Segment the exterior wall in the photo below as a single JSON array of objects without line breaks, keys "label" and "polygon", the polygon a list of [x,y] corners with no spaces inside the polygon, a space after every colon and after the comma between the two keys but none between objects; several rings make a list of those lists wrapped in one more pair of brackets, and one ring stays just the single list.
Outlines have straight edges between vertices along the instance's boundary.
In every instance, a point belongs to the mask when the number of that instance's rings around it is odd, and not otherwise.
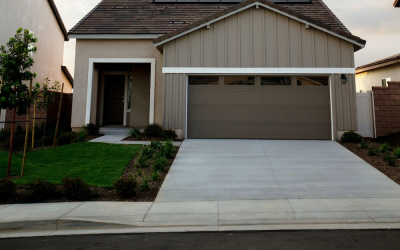
[{"label": "exterior wall", "polygon": [[128,126],[135,127],[146,127],[149,123],[150,94],[150,64],[134,64],[132,74],[133,79],[132,83],[131,102],[131,108],[129,120],[128,118],[126,119],[130,122]]},{"label": "exterior wall", "polygon": [[372,87],[374,98],[375,112],[376,132],[377,136],[383,136],[399,132],[400,130],[400,82],[389,82],[387,87]]},{"label": "exterior wall", "polygon": [[382,86],[382,79],[391,78],[391,81],[400,81],[400,63],[396,63],[398,64],[391,65],[373,70],[357,74],[356,75],[356,80],[357,92],[361,91],[359,90],[365,91],[371,91],[373,86],[379,87]]},{"label": "exterior wall", "polygon": [[251,8],[211,24],[209,29],[203,28],[171,41],[164,45],[165,67],[252,67],[256,68],[269,67],[304,67],[313,68],[317,67],[354,68],[354,46],[350,43],[334,36],[312,28],[307,29],[304,24],[264,8],[257,9]]},{"label": "exterior wall", "polygon": [[[357,115],[355,77],[354,75],[347,75],[348,80],[346,84],[342,84],[341,79],[341,74],[331,75],[331,88],[333,120],[334,131],[337,131],[333,139],[337,139],[343,131],[358,130]],[[186,74],[165,74],[164,81],[164,118],[163,127],[167,129],[174,129],[185,135],[186,129],[186,110],[187,106],[186,99],[187,88],[186,81]]]},{"label": "exterior wall", "polygon": [[[155,123],[162,124],[162,80],[162,65],[163,67],[162,55],[154,46],[151,40],[85,40],[77,39],[76,50],[74,86],[74,95],[72,121],[72,127],[80,127],[85,124],[87,92],[88,82],[89,58],[156,58],[155,97]],[[98,82],[98,71],[94,67],[93,78],[93,89],[91,115],[91,122],[96,122],[96,112],[95,112],[97,104],[97,91],[96,87]]]},{"label": "exterior wall", "polygon": [[37,73],[36,82],[43,83],[45,78],[49,78],[53,82],[56,80],[65,83],[64,93],[72,93],[72,86],[61,70],[61,65],[63,64],[64,46],[64,36],[49,4],[47,0],[13,0],[11,1],[0,1],[0,21],[1,25],[0,40],[0,45],[4,45],[8,42],[10,38],[14,36],[17,29],[20,28],[29,29],[38,38],[37,51],[33,56],[35,62],[31,72]]}]

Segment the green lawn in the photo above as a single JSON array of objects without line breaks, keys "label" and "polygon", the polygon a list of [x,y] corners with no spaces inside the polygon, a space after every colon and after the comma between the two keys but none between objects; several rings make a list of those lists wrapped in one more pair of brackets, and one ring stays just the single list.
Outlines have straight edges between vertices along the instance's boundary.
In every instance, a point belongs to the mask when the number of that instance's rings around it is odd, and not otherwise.
[{"label": "green lawn", "polygon": [[[84,180],[89,186],[108,187],[112,187],[113,182],[121,175],[134,155],[141,146],[139,145],[122,145],[101,143],[83,142],[42,150],[28,152],[25,169],[25,177],[13,180],[18,185],[25,185],[31,180],[39,178],[47,180],[55,184],[61,184],[62,179],[67,176],[75,177],[78,176]],[[23,154],[13,154],[11,170],[11,176],[20,176]],[[8,157],[8,153],[0,151],[0,178],[5,177],[7,173]]]}]

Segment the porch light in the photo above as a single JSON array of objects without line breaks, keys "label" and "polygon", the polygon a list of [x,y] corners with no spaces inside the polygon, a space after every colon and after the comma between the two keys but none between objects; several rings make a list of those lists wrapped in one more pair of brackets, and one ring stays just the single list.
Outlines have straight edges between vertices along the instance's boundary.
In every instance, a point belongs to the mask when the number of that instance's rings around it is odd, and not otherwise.
[{"label": "porch light", "polygon": [[342,84],[346,84],[347,83],[347,79],[346,75],[342,74],[341,76],[341,80]]}]

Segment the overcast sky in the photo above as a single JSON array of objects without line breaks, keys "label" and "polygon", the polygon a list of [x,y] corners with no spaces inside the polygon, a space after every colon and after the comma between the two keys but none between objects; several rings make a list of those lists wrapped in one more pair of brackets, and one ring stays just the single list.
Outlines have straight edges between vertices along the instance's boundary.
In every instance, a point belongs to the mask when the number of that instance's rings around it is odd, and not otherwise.
[{"label": "overcast sky", "polygon": [[[355,53],[356,66],[358,66],[396,54],[400,53],[399,43],[400,39],[400,8],[393,8],[393,0],[323,0],[344,24],[354,35],[358,36],[367,41],[367,47]],[[99,0],[55,0],[56,3],[68,31],[91,10],[101,1]],[[75,42],[74,38],[65,44],[65,49],[64,64],[69,68],[71,72],[74,72]]]}]

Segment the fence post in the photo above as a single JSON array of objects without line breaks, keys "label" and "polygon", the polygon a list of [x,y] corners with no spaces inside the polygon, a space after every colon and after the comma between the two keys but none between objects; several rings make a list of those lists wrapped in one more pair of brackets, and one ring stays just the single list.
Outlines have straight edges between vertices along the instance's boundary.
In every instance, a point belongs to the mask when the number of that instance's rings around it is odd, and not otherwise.
[{"label": "fence post", "polygon": [[64,83],[62,83],[62,87],[61,90],[59,106],[57,120],[55,134],[54,138],[53,147],[55,147],[57,143],[57,136],[59,124],[61,109],[62,105],[63,91],[64,87]]},{"label": "fence post", "polygon": [[[29,105],[27,112],[26,132],[25,137],[24,151],[23,156],[23,160],[21,173],[21,177],[25,176],[24,175],[24,171],[26,160],[26,154],[28,141],[29,133],[29,125],[30,113],[30,109],[31,105]],[[32,78],[30,81],[29,94],[29,99],[31,99],[32,82]]]}]

